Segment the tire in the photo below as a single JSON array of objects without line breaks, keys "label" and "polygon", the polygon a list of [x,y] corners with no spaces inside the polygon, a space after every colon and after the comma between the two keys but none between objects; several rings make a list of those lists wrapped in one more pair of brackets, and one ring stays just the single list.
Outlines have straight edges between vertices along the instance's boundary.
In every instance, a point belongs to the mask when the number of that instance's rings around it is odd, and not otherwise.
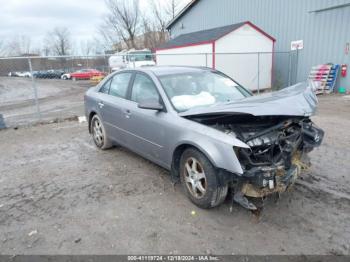
[{"label": "tire", "polygon": [[223,203],[227,195],[228,189],[228,185],[220,186],[218,182],[219,181],[216,169],[206,156],[197,150],[193,148],[189,148],[184,151],[181,157],[180,164],[180,176],[181,182],[186,193],[190,200],[196,205],[201,208],[205,208],[206,209],[215,207]]},{"label": "tire", "polygon": [[69,78],[66,76],[62,76],[62,80],[67,80]]},{"label": "tire", "polygon": [[95,114],[92,118],[90,124],[90,128],[92,137],[95,144],[99,149],[104,150],[111,148],[113,146],[111,141],[110,140],[107,136],[103,123],[97,114]]}]

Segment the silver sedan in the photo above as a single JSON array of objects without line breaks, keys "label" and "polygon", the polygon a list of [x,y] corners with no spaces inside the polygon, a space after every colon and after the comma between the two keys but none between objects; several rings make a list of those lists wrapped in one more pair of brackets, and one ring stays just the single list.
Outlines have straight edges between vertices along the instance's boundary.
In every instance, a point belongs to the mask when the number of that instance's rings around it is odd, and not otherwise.
[{"label": "silver sedan", "polygon": [[199,207],[210,208],[221,204],[225,199],[231,186],[233,194],[232,199],[244,207],[253,210],[257,208],[247,197],[262,197],[278,192],[283,192],[293,184],[303,170],[307,168],[309,163],[307,155],[313,148],[320,145],[324,134],[322,130],[314,125],[310,119],[316,110],[317,100],[311,88],[304,82],[277,92],[256,96],[232,79],[218,71],[206,68],[182,67],[146,67],[138,69],[118,71],[108,76],[99,85],[88,90],[85,96],[85,108],[90,132],[97,147],[101,149],[106,149],[116,145],[124,146],[155,163],[169,170],[173,178],[180,180],[190,200]]}]

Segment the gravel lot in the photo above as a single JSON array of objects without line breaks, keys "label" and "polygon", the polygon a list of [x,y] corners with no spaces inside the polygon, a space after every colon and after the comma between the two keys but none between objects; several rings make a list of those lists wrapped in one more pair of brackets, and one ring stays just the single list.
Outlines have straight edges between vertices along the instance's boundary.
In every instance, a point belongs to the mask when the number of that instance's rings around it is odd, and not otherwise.
[{"label": "gravel lot", "polygon": [[[42,121],[48,121],[54,119],[62,119],[83,114],[83,96],[86,90],[94,85],[88,81],[70,81],[51,79],[34,79],[37,87]],[[31,124],[38,121],[38,118],[34,98],[34,94],[31,79],[27,78],[11,77],[0,77],[0,119],[2,117],[7,127],[21,126]]]},{"label": "gravel lot", "polygon": [[115,148],[104,152],[96,149],[88,134],[86,124],[67,122],[0,131],[0,227],[0,253],[5,254],[185,254],[211,253],[216,254],[350,254],[350,173],[350,99],[338,96],[320,97],[320,112],[313,120],[327,132],[323,145],[312,153],[313,166],[310,174],[300,179],[292,192],[285,193],[278,201],[272,198],[267,199],[263,213],[258,217],[236,205],[229,213],[230,200],[220,207],[210,210],[200,210],[188,201],[179,185],[173,186],[167,171],[122,148]]}]

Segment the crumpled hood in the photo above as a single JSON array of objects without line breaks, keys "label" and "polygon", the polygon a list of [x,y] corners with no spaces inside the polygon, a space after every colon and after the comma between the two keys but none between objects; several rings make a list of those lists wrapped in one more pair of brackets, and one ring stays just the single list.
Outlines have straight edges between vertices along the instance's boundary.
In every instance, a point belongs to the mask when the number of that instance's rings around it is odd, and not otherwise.
[{"label": "crumpled hood", "polygon": [[287,115],[285,116],[309,116],[314,114],[315,112],[318,101],[316,96],[312,89],[312,87],[306,83],[299,83],[293,86],[288,87],[276,92],[273,92],[255,96],[245,98],[241,100],[222,104],[203,107],[194,108],[178,114],[181,116],[203,115],[214,114],[224,114],[237,113],[250,114],[256,116]]}]

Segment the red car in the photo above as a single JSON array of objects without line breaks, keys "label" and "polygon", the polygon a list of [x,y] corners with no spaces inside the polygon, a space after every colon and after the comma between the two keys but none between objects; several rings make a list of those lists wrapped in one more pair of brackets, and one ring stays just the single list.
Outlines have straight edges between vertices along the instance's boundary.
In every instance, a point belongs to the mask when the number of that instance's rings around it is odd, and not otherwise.
[{"label": "red car", "polygon": [[92,78],[92,77],[101,76],[105,76],[105,73],[95,69],[83,69],[75,72],[62,75],[61,79],[72,79],[73,81],[78,80],[88,80]]}]

